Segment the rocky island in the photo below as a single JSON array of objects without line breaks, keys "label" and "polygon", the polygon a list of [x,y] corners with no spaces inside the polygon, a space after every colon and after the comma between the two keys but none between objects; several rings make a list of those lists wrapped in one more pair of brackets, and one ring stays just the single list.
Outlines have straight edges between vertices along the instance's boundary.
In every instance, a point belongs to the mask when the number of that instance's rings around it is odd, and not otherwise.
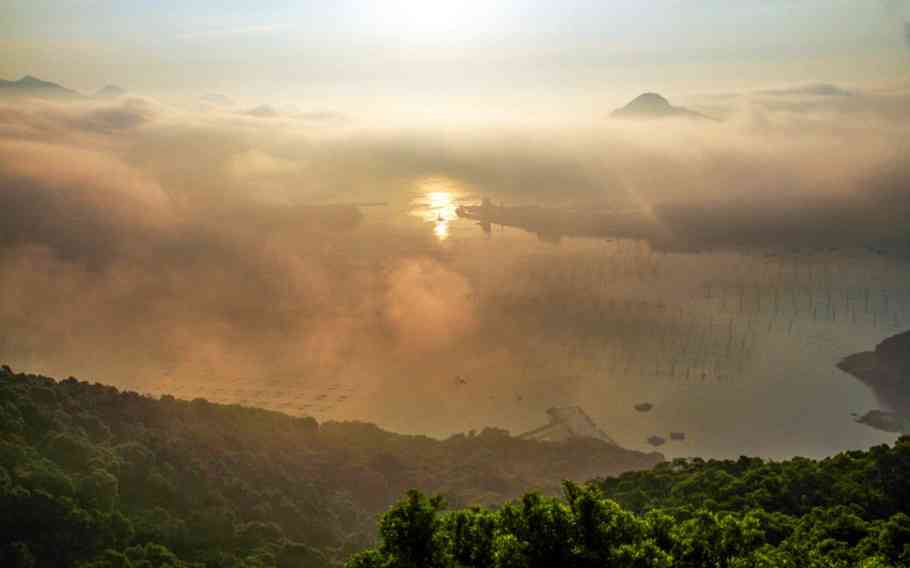
[{"label": "rocky island", "polygon": [[839,368],[858,379],[872,390],[884,410],[872,410],[861,417],[856,421],[884,431],[899,433],[910,433],[910,330],[889,338],[880,343],[873,351],[863,352],[848,356],[838,363]]}]

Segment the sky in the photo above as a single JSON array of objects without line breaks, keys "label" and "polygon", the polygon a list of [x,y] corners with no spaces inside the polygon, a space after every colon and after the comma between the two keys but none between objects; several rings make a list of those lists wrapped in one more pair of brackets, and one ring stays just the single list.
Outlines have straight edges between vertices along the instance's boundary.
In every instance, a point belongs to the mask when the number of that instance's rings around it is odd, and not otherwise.
[{"label": "sky", "polygon": [[391,0],[387,1],[286,2],[103,0],[7,0],[2,7],[0,77],[13,78],[30,73],[88,91],[112,82],[132,91],[163,96],[213,91],[273,101],[303,101],[352,108],[419,108],[431,113],[447,105],[509,107],[545,111],[561,105],[589,107],[620,102],[649,89],[674,95],[796,84],[808,77],[824,82],[854,84],[885,83],[907,78],[910,62],[905,26],[910,17],[910,3],[900,0],[758,0],[745,2],[665,0],[651,2],[571,0],[558,2],[536,0],[464,1]]}]

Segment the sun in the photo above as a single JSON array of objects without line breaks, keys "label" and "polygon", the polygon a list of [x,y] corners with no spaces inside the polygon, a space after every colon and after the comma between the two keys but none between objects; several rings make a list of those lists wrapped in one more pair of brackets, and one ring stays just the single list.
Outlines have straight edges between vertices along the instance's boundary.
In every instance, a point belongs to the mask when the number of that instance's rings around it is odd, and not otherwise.
[{"label": "sun", "polygon": [[468,0],[460,2],[451,0],[393,0],[381,4],[382,16],[381,21],[385,22],[386,31],[408,41],[425,42],[449,42],[469,39],[487,31],[495,20],[495,2],[483,2]]},{"label": "sun", "polygon": [[457,31],[459,27],[465,23],[459,12],[457,4],[452,2],[400,0],[395,3],[403,25],[411,31],[417,33],[444,33]]},{"label": "sun", "polygon": [[431,191],[427,196],[430,208],[441,216],[450,217],[455,208],[455,199],[452,193],[445,191]]}]

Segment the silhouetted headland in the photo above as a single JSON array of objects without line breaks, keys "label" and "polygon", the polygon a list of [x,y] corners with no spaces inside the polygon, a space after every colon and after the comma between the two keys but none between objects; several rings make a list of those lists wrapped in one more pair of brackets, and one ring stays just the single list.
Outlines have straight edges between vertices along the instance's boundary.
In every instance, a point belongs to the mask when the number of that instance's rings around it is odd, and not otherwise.
[{"label": "silhouetted headland", "polygon": [[848,356],[838,363],[838,367],[856,378],[872,389],[877,399],[886,410],[874,410],[861,417],[856,421],[887,432],[910,432],[910,330],[891,337],[880,343],[874,351],[863,352]]},{"label": "silhouetted headland", "polygon": [[654,238],[658,233],[658,228],[652,219],[643,213],[635,211],[596,211],[567,209],[532,205],[528,206],[514,206],[494,205],[491,200],[485,198],[480,206],[459,206],[456,211],[459,217],[478,221],[487,231],[492,224],[517,228],[536,234],[541,240],[557,242],[561,237],[616,238]]}]

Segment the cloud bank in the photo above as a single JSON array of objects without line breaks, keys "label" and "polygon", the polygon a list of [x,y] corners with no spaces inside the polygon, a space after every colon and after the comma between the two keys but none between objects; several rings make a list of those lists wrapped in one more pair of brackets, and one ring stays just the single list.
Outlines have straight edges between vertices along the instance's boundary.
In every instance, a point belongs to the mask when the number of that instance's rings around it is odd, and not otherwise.
[{"label": "cloud bank", "polygon": [[[619,314],[620,307],[640,301],[641,261],[605,266],[624,270],[599,286],[578,285],[600,258],[586,246],[533,254],[520,248],[495,251],[437,242],[428,229],[404,215],[419,180],[435,175],[456,181],[464,194],[570,214],[605,215],[591,236],[606,238],[635,237],[657,252],[877,247],[892,255],[907,255],[910,207],[907,95],[901,91],[824,97],[815,91],[735,98],[721,123],[631,123],[598,119],[589,125],[546,128],[480,127],[434,131],[403,127],[312,128],[310,122],[242,116],[228,109],[190,112],[139,99],[70,104],[39,102],[0,105],[0,323],[0,359],[57,375],[78,374],[142,388],[167,380],[228,382],[241,378],[267,382],[281,376],[302,386],[352,382],[374,394],[350,406],[349,416],[374,416],[421,428],[433,420],[447,428],[473,418],[489,422],[495,407],[423,409],[414,401],[432,400],[452,384],[449,369],[468,369],[478,377],[499,376],[488,396],[514,397],[517,389],[545,405],[555,386],[528,377],[529,359],[563,356],[565,345],[620,334],[628,347],[648,340],[649,325],[669,319],[658,309]],[[702,284],[700,276],[682,267],[667,277],[666,302],[680,301]],[[389,209],[371,214],[353,203],[389,201]],[[315,122],[335,123],[335,114],[313,117]],[[571,379],[561,379],[559,388],[574,389]]]}]

